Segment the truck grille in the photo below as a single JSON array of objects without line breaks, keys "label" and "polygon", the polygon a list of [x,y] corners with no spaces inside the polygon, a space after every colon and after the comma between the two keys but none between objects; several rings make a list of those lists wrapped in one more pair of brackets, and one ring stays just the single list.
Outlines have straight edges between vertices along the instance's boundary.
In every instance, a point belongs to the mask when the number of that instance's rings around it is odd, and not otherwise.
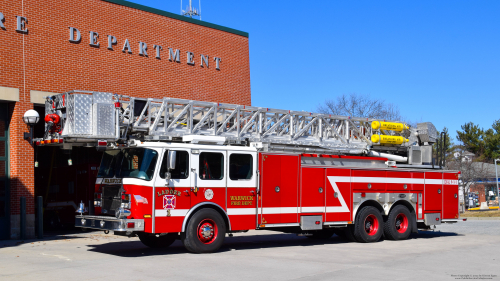
[{"label": "truck grille", "polygon": [[102,213],[106,215],[115,215],[115,210],[120,207],[121,201],[121,185],[107,185],[102,187]]}]

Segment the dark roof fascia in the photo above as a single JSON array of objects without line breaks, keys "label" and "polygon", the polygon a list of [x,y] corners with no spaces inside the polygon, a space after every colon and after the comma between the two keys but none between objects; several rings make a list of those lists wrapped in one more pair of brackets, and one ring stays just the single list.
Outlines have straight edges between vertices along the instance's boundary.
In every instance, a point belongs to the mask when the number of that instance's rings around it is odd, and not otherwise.
[{"label": "dark roof fascia", "polygon": [[223,31],[246,37],[249,38],[249,33],[230,28],[218,25],[187,17],[168,12],[154,8],[138,4],[123,0],[102,0],[104,1],[136,9],[152,13],[171,18],[203,26]]}]

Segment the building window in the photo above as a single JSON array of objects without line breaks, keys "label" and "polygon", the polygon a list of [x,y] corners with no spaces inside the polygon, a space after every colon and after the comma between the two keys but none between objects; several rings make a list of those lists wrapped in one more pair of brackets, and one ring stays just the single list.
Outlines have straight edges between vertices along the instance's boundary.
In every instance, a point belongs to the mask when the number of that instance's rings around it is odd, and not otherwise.
[{"label": "building window", "polygon": [[253,166],[253,159],[252,155],[248,154],[231,154],[229,161],[230,165],[229,172],[229,176],[231,180],[248,180],[252,178]]},{"label": "building window", "polygon": [[[175,169],[171,169],[170,171],[171,175],[171,179],[187,179],[189,175],[189,153],[186,151],[176,151],[176,165]],[[160,171],[160,177],[164,179],[165,177],[165,172],[167,172],[166,166],[166,162],[168,158],[168,151],[166,151],[164,155],[162,165]]]},{"label": "building window", "polygon": [[205,180],[222,180],[224,173],[223,174],[224,168],[224,157],[222,153],[202,152],[199,156],[199,175],[200,179]]}]

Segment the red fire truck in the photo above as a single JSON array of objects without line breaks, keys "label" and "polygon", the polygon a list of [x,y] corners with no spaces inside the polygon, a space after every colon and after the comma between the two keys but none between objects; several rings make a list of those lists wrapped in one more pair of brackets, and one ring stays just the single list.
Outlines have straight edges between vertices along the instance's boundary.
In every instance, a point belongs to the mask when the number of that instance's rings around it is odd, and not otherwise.
[{"label": "red fire truck", "polygon": [[442,170],[443,160],[435,161],[432,156],[432,144],[438,141],[437,131],[431,123],[420,123],[414,129],[401,122],[319,114],[304,112],[174,99],[142,99],[101,92],[72,91],[47,98],[46,111],[46,130],[44,137],[36,140],[37,145],[57,145],[66,150],[76,146],[93,146],[104,152],[97,178],[93,214],[86,214],[83,202],[75,219],[76,227],[113,231],[115,235],[136,236],[148,247],[167,247],[179,238],[189,251],[199,253],[218,251],[226,234],[262,229],[296,233],[315,238],[329,238],[335,233],[351,241],[375,242],[381,239],[405,240],[413,232],[443,223],[453,223],[459,221],[458,172]]}]

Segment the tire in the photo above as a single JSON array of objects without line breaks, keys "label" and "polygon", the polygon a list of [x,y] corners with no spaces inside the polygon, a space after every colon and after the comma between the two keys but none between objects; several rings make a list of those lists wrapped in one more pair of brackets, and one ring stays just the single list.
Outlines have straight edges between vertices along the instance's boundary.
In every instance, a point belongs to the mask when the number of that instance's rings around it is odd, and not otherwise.
[{"label": "tire", "polygon": [[169,233],[165,235],[159,236],[153,234],[145,233],[139,233],[138,236],[140,240],[144,245],[149,247],[152,248],[165,248],[169,246],[178,238],[178,234],[176,233]]},{"label": "tire", "polygon": [[181,239],[186,249],[191,252],[196,253],[209,253],[217,251],[223,243],[226,232],[226,226],[224,220],[218,212],[212,209],[204,208],[196,212],[190,219],[185,232],[181,233]]},{"label": "tire", "polygon": [[354,236],[358,242],[367,243],[375,242],[379,241],[383,233],[383,218],[380,212],[377,208],[370,206],[366,206],[361,209],[358,213],[356,217],[354,228]]},{"label": "tire", "polygon": [[386,238],[392,240],[404,240],[408,238],[411,233],[412,228],[411,223],[411,214],[407,207],[402,205],[398,205],[393,208],[390,212],[384,224],[384,233]]},{"label": "tire", "polygon": [[312,233],[312,236],[307,236],[308,238],[315,239],[328,239],[332,237],[334,233],[334,230],[332,229],[321,229],[323,230],[319,230]]}]

